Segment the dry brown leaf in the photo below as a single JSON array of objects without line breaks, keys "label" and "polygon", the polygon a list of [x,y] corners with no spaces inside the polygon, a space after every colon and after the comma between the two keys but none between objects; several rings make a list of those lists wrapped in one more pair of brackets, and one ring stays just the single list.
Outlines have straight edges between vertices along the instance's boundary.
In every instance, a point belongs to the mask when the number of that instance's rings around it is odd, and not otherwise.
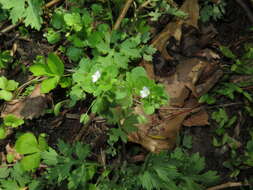
[{"label": "dry brown leaf", "polygon": [[[161,33],[160,33],[152,40],[151,45],[159,51],[166,60],[170,60],[173,58],[167,53],[166,49],[167,41],[172,37],[173,37],[178,41],[180,41],[182,34],[182,26],[184,23],[190,25],[191,25],[197,28],[198,27],[197,22],[198,24],[199,8],[198,1],[196,0],[186,0],[180,9],[181,10],[188,14],[188,18],[184,20],[180,19],[176,19],[172,22],[171,22],[163,29]],[[154,71],[152,66],[153,65],[148,62],[143,60],[141,64],[147,71],[148,74],[150,78],[154,79],[155,78]]]},{"label": "dry brown leaf", "polygon": [[209,119],[208,113],[207,113],[205,109],[204,111],[203,109],[199,111],[200,112],[195,113],[186,119],[184,120],[183,125],[188,127],[195,126],[204,126],[209,125],[208,119]]},{"label": "dry brown leaf", "polygon": [[40,91],[40,87],[41,86],[37,85],[30,96],[29,96],[24,99],[18,99],[11,101],[7,103],[6,104],[1,114],[1,117],[3,117],[9,114],[12,114],[18,117],[18,118],[27,119],[32,119],[38,117],[43,114],[44,111],[47,105],[45,94],[41,94]]},{"label": "dry brown leaf", "polygon": [[199,9],[199,7],[198,0],[186,0],[185,2],[180,9],[182,11],[188,14],[188,18],[184,21],[185,24],[190,25],[196,28],[198,28]]}]

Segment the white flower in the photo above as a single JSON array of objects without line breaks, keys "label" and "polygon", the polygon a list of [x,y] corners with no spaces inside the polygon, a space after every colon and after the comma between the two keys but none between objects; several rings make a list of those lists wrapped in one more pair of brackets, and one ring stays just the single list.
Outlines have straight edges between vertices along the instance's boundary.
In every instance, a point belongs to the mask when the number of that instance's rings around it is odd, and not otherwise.
[{"label": "white flower", "polygon": [[94,84],[97,80],[98,82],[98,80],[101,76],[101,72],[100,71],[96,71],[92,76],[92,81]]},{"label": "white flower", "polygon": [[144,86],[142,90],[140,91],[140,95],[143,99],[144,98],[148,96],[149,96],[150,92],[148,88]]}]

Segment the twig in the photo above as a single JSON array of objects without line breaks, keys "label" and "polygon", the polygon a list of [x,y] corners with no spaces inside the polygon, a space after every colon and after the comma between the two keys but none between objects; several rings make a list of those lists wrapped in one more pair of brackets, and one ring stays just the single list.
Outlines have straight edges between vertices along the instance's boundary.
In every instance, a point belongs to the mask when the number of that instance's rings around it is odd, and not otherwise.
[{"label": "twig", "polygon": [[144,2],[135,10],[138,12],[142,9],[146,7],[146,6],[152,1],[148,0]]},{"label": "twig", "polygon": [[133,1],[134,0],[127,0],[122,10],[121,11],[121,12],[114,26],[113,25],[113,30],[117,30],[119,27],[129,8]]},{"label": "twig", "polygon": [[0,35],[1,35],[8,32],[17,27],[20,23],[15,23],[17,24],[13,24],[8,26],[2,30],[0,31]]},{"label": "twig", "polygon": [[[18,22],[18,23],[7,26],[7,27],[0,31],[0,36],[3,34],[8,32],[15,28],[20,24],[22,23],[20,22]],[[51,1],[44,6],[43,8],[49,8],[53,6],[63,0],[53,0]]]},{"label": "twig", "polygon": [[243,105],[243,102],[234,102],[234,103],[220,104],[212,106],[207,106],[208,110],[209,109],[220,107],[228,107],[238,105]]},{"label": "twig", "polygon": [[63,0],[53,0],[49,2],[43,7],[48,8],[49,8],[53,6]]},{"label": "twig", "polygon": [[212,187],[207,189],[208,190],[219,190],[231,187],[236,187],[245,186],[249,186],[249,184],[248,183],[238,182],[228,182],[226,183]]}]

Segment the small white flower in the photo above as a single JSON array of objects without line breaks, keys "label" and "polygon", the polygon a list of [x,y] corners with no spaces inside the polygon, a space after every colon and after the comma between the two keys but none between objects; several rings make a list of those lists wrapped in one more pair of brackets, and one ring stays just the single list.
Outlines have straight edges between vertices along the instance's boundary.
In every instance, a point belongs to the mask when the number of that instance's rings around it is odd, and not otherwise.
[{"label": "small white flower", "polygon": [[143,99],[144,98],[150,95],[150,92],[148,88],[144,86],[142,90],[140,91],[140,95]]},{"label": "small white flower", "polygon": [[92,81],[94,84],[97,80],[98,82],[98,80],[101,76],[101,72],[100,71],[96,71],[92,76]]}]

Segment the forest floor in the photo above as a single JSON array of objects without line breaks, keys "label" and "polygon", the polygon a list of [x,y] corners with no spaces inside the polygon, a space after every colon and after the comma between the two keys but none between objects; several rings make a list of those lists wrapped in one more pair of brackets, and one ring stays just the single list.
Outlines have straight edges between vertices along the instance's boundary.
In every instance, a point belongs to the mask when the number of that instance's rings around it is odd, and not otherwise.
[{"label": "forest floor", "polygon": [[[88,112],[93,97],[88,95],[85,100],[77,102],[73,107],[62,106],[55,115],[55,105],[59,102],[65,101],[69,94],[69,88],[57,87],[48,93],[44,94],[38,92],[34,79],[41,81],[44,77],[38,79],[29,72],[29,68],[38,55],[47,56],[51,52],[57,51],[67,71],[73,69],[78,63],[63,53],[59,49],[69,44],[66,37],[54,44],[50,44],[43,34],[45,33],[49,24],[49,18],[45,18],[44,25],[40,31],[25,28],[22,24],[5,33],[0,32],[0,51],[10,50],[12,58],[10,67],[0,69],[0,75],[16,81],[20,84],[14,100],[8,101],[0,101],[0,110],[2,118],[11,113],[26,120],[22,126],[10,130],[8,135],[0,144],[3,159],[8,151],[5,146],[15,144],[16,134],[29,131],[38,136],[42,133],[47,134],[47,142],[50,147],[57,149],[57,145],[59,138],[69,143],[81,141],[91,146],[91,160],[108,165],[126,161],[133,163],[139,163],[145,160],[146,155],[150,152],[157,152],[177,146],[185,150],[190,154],[199,153],[206,161],[206,171],[213,170],[217,171],[221,179],[219,184],[225,184],[224,188],[216,188],[230,190],[243,188],[243,183],[247,189],[253,180],[253,83],[252,79],[253,73],[253,47],[252,24],[249,19],[248,13],[235,1],[228,1],[222,19],[212,20],[204,24],[199,21],[197,29],[193,19],[188,26],[182,25],[182,32],[180,41],[166,37],[166,42],[160,39],[156,41],[161,34],[166,34],[166,26],[174,21],[171,16],[163,15],[157,22],[150,21],[153,38],[148,42],[159,50],[153,57],[152,64],[139,60],[135,61],[136,66],[140,63],[146,70],[149,77],[166,86],[170,99],[170,107],[163,107],[150,116],[146,116],[152,121],[147,125],[137,127],[141,131],[128,136],[129,142],[118,141],[113,146],[117,153],[116,155],[108,154],[108,146],[111,151],[108,141],[109,137],[108,132],[116,125],[107,123],[105,117]],[[80,122],[81,115],[87,112],[89,113],[89,121],[84,124]],[[2,30],[11,23],[6,22],[1,25]],[[164,113],[166,109],[174,110],[168,118],[168,112]],[[157,129],[153,125],[167,126]],[[53,10],[62,3],[54,5]],[[167,35],[175,36],[167,31]],[[234,184],[239,187],[229,187]],[[176,82],[173,77],[178,77]],[[185,76],[191,74],[191,78]],[[205,65],[202,69],[203,61]],[[31,85],[31,89],[27,88]]]}]

